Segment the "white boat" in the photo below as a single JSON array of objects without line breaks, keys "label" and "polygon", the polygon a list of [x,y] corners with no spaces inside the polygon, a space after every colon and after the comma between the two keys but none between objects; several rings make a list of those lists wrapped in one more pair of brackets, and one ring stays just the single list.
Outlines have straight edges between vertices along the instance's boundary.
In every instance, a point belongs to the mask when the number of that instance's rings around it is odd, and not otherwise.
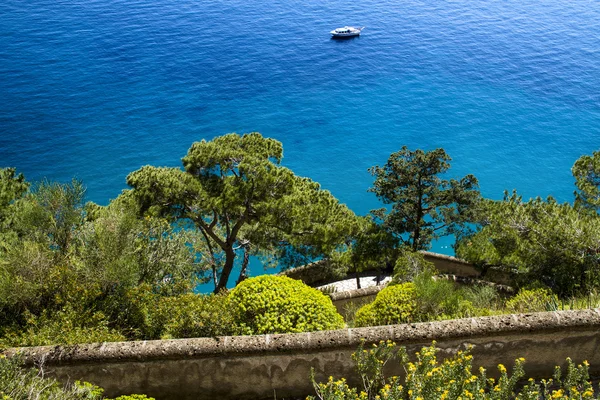
[{"label": "white boat", "polygon": [[364,27],[356,28],[358,27],[347,26],[345,26],[341,28],[337,28],[331,31],[330,34],[335,38],[337,38],[359,36]]}]

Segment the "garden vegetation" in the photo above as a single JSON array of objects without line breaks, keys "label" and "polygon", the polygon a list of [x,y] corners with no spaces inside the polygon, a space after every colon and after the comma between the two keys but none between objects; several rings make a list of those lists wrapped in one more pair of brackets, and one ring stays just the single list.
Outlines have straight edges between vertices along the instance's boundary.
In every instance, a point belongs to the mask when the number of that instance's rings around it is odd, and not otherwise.
[{"label": "garden vegetation", "polygon": [[[252,132],[244,135],[230,134],[193,144],[183,158],[183,168],[143,167],[127,176],[128,188],[105,207],[86,201],[83,182],[29,182],[13,168],[0,168],[0,347],[249,334],[300,332],[344,327],[344,322],[326,295],[288,278],[272,276],[248,278],[248,266],[251,256],[268,266],[291,267],[327,257],[331,276],[359,273],[366,270],[395,271],[392,284],[345,322],[352,327],[518,312],[540,311],[598,305],[600,278],[600,152],[580,157],[571,169],[577,185],[573,203],[558,203],[554,198],[525,200],[515,192],[498,201],[481,198],[475,176],[449,180],[450,158],[443,149],[412,151],[405,147],[390,156],[386,164],[369,169],[375,180],[371,190],[385,206],[365,216],[357,216],[317,183],[282,166],[283,150],[281,143]],[[517,296],[498,292],[491,286],[460,287],[439,277],[418,251],[428,249],[432,240],[445,235],[456,236],[456,254],[479,268],[484,278],[495,271],[508,276]],[[198,283],[212,282],[213,294],[195,294]]]},{"label": "garden vegetation", "polygon": [[[326,383],[316,382],[313,373],[312,380],[317,396],[307,399],[334,400],[427,400],[432,399],[455,400],[464,399],[487,400],[521,399],[530,400],[555,399],[597,399],[589,375],[589,365],[586,361],[576,366],[569,358],[565,373],[557,366],[553,377],[539,381],[532,379],[526,379],[525,368],[526,361],[523,357],[516,360],[511,372],[501,363],[497,367],[496,378],[488,377],[487,371],[480,367],[477,371],[473,371],[473,358],[469,351],[460,351],[453,357],[437,360],[435,342],[431,346],[422,348],[416,355],[416,361],[411,361],[404,347],[398,347],[392,341],[378,343],[371,348],[360,347],[353,355],[357,371],[361,378],[362,386],[358,387],[350,386],[345,378],[336,379],[331,376]],[[385,366],[392,362],[399,362],[404,371],[403,377],[385,375]]]}]

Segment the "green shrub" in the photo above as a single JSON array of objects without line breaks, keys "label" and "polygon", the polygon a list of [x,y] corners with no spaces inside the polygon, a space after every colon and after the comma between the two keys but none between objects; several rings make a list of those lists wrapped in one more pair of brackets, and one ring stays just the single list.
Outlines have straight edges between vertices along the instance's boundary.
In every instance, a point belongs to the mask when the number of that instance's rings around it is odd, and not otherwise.
[{"label": "green shrub", "polygon": [[77,382],[73,385],[63,386],[54,379],[44,378],[40,370],[32,368],[28,369],[22,368],[22,361],[18,356],[9,358],[0,354],[0,399],[5,400],[28,400],[32,399],[47,400],[101,400],[103,390],[93,385],[86,383]]},{"label": "green shrub", "polygon": [[421,274],[416,277],[415,282],[396,285],[391,285],[381,291],[373,302],[362,307],[355,313],[354,325],[358,327],[365,326],[387,325],[392,324],[470,317],[476,316],[491,315],[491,310],[475,306],[463,290],[457,289],[453,282],[442,279],[434,279],[428,274]]},{"label": "green shrub", "polygon": [[[567,370],[563,380],[559,366],[555,368],[554,379],[544,380],[539,384],[533,379],[529,379],[524,386],[518,386],[518,382],[525,376],[524,368],[525,358],[516,359],[511,375],[503,364],[498,364],[499,379],[487,378],[485,369],[481,368],[475,373],[472,368],[473,358],[469,351],[459,351],[455,356],[439,361],[436,356],[435,341],[431,346],[422,348],[416,355],[416,361],[411,363],[404,347],[398,349],[393,342],[382,342],[367,351],[362,344],[353,356],[363,387],[359,389],[350,387],[344,378],[336,380],[332,377],[325,383],[317,383],[312,372],[311,378],[319,400],[428,400],[433,399],[456,400],[462,399],[493,400],[520,399],[524,400],[561,399],[597,399],[589,379],[589,364],[585,362],[577,366],[567,358]],[[399,360],[406,374],[404,378],[384,376],[384,366],[395,358]],[[307,397],[312,400],[316,397]]]},{"label": "green shrub", "polygon": [[160,294],[155,291],[151,285],[147,284],[142,284],[136,287],[128,288],[120,287],[116,289],[102,300],[99,306],[108,315],[112,325],[117,328],[126,335],[129,340],[147,340],[160,339],[164,332],[166,322],[164,313],[160,313],[161,298]]},{"label": "green shrub", "polygon": [[130,395],[123,395],[118,397],[114,399],[104,399],[107,400],[156,400],[152,397],[147,397],[146,395],[140,394],[132,394]]},{"label": "green shrub", "polygon": [[419,320],[424,321],[439,320],[472,317],[477,315],[488,314],[483,310],[477,310],[471,302],[464,296],[464,292],[456,287],[454,282],[442,278],[435,279],[429,274],[421,274],[416,277],[414,282],[418,316]]},{"label": "green shrub", "polygon": [[117,331],[108,327],[108,322],[103,314],[99,312],[94,313],[77,310],[72,305],[67,305],[57,312],[44,311],[40,316],[26,313],[27,321],[25,328],[10,328],[5,331],[4,337],[0,340],[0,344],[9,347],[50,345],[124,341],[125,337]]},{"label": "green shrub", "polygon": [[465,288],[462,291],[464,298],[470,301],[475,308],[482,310],[488,309],[489,310],[496,310],[502,307],[502,300],[496,288],[486,285],[477,285]]},{"label": "green shrub", "polygon": [[245,334],[288,333],[336,329],[342,328],[344,325],[342,316],[338,314],[329,297],[297,280],[282,276],[265,275],[245,280],[230,292],[229,297],[230,308],[238,325]]},{"label": "green shrub", "polygon": [[416,252],[410,252],[406,251],[395,262],[393,280],[396,283],[412,281],[419,275],[424,274],[433,275],[437,273],[434,264],[425,260],[423,254]]},{"label": "green shrub", "polygon": [[541,288],[535,289],[521,289],[518,294],[506,302],[506,309],[512,313],[521,313],[543,311],[553,310],[557,308],[558,302],[557,296],[547,289]]},{"label": "green shrub", "polygon": [[165,331],[162,338],[177,338],[208,337],[232,335],[237,333],[233,316],[230,311],[228,299],[226,295],[200,295],[191,293],[163,299],[161,306],[161,312],[166,314],[161,319],[168,321],[165,326]]},{"label": "green shrub", "polygon": [[362,307],[356,312],[354,323],[357,327],[395,324],[415,321],[417,308],[415,288],[414,283],[404,283],[397,285],[389,286],[380,291],[373,302]]}]

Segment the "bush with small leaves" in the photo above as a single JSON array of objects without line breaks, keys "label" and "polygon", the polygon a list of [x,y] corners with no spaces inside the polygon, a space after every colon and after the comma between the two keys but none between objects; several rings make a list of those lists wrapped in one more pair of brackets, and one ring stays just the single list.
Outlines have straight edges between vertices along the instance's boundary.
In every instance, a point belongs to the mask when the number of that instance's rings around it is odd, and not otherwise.
[{"label": "bush with small leaves", "polygon": [[522,313],[544,311],[555,310],[558,306],[558,297],[549,290],[542,288],[538,288],[536,289],[521,289],[518,294],[506,302],[506,309],[512,313]]},{"label": "bush with small leaves", "polygon": [[358,327],[369,326],[386,325],[411,322],[416,319],[417,308],[415,287],[413,283],[405,283],[397,285],[389,286],[380,291],[374,301],[364,306],[358,310],[355,316],[354,324]]},{"label": "bush with small leaves", "polygon": [[242,332],[246,334],[290,333],[338,329],[342,328],[344,324],[342,316],[338,314],[329,297],[317,290],[306,285],[300,281],[283,276],[264,275],[245,280],[233,289],[229,295],[230,308]]},{"label": "bush with small leaves", "polygon": [[4,333],[4,337],[0,338],[0,345],[11,347],[40,346],[46,345],[112,342],[125,341],[125,337],[119,332],[111,328],[105,316],[100,312],[88,312],[76,308],[68,303],[61,310],[54,312],[44,311],[39,317],[26,312],[26,325],[22,328],[8,328]]},{"label": "bush with small leaves", "polygon": [[167,321],[165,327],[163,338],[177,338],[210,337],[232,335],[238,334],[233,316],[229,309],[229,302],[227,296],[223,294],[213,295],[215,294],[203,295],[190,293],[163,299],[160,306],[161,312],[165,314],[161,319]]}]

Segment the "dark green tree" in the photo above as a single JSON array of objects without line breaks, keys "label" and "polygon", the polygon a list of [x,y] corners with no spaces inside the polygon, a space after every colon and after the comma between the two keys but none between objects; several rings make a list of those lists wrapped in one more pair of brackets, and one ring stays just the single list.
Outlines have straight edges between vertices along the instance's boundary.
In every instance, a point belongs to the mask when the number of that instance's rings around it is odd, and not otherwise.
[{"label": "dark green tree", "polygon": [[426,250],[433,239],[456,233],[473,219],[473,207],[480,198],[477,179],[472,175],[468,175],[458,180],[440,178],[450,167],[450,158],[442,148],[426,152],[421,150],[411,151],[404,145],[401,150],[391,155],[385,165],[372,167],[369,171],[375,178],[374,185],[369,191],[375,193],[382,202],[391,207],[371,211],[373,215],[380,220],[385,228],[396,235],[413,251]]},{"label": "dark green tree", "polygon": [[17,207],[16,203],[24,197],[29,188],[29,184],[22,174],[16,174],[16,168],[0,168],[0,251],[8,249],[9,243],[15,240],[15,234],[12,230]]},{"label": "dark green tree", "polygon": [[516,284],[529,284],[536,281],[546,285],[562,296],[572,295],[587,291],[600,283],[600,219],[596,214],[582,213],[568,203],[560,204],[550,197],[546,201],[539,198],[524,201],[514,191],[510,196],[507,192],[503,201],[484,200],[481,204],[481,228],[478,232],[462,238],[457,245],[457,255],[485,270],[495,267],[514,276]]},{"label": "dark green tree", "polygon": [[345,245],[340,247],[337,252],[333,253],[330,260],[340,270],[347,272],[355,272],[357,288],[361,288],[360,281],[360,273],[366,271],[377,271],[379,274],[385,268],[392,265],[398,254],[398,239],[374,221],[372,217],[369,216],[365,217],[357,217],[353,225],[353,229],[350,236],[346,240]]},{"label": "dark green tree", "polygon": [[16,174],[16,168],[0,168],[0,212],[1,212],[0,216],[5,217],[4,212],[7,208],[17,200],[23,197],[29,188],[29,184],[25,179],[24,174]]},{"label": "dark green tree", "polygon": [[143,212],[153,215],[166,217],[171,221],[186,222],[200,232],[204,240],[204,258],[211,265],[216,292],[226,287],[238,256],[242,254],[241,270],[244,275],[249,254],[267,255],[277,254],[282,261],[292,262],[299,255],[309,257],[324,255],[333,250],[348,233],[347,221],[354,217],[353,213],[312,180],[296,176],[292,171],[279,165],[283,155],[282,144],[276,140],[262,137],[258,132],[243,135],[229,134],[211,140],[194,143],[183,160],[185,171],[175,168],[144,167],[128,176],[127,181]]},{"label": "dark green tree", "polygon": [[581,209],[585,209],[592,210],[597,212],[600,208],[600,151],[596,151],[591,155],[583,155],[575,162],[572,168],[572,173],[576,180],[575,184],[577,188],[575,192],[575,206]]}]

